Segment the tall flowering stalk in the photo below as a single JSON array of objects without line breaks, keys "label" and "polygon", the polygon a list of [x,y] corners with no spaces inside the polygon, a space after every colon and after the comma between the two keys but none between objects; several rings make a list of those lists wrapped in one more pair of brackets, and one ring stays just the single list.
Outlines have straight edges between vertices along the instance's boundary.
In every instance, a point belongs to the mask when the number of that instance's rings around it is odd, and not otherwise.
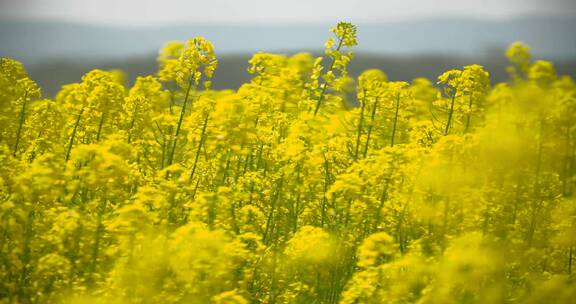
[{"label": "tall flowering stalk", "polygon": [[185,91],[184,99],[182,104],[180,113],[172,139],[172,146],[168,151],[166,166],[170,166],[173,162],[183,121],[188,107],[191,93],[202,82],[207,90],[210,87],[213,74],[217,66],[217,62],[213,45],[208,41],[201,37],[197,37],[188,41],[183,47],[178,49],[179,55],[178,59],[166,59],[160,72],[159,73],[162,81],[175,81],[181,89]]},{"label": "tall flowering stalk", "polygon": [[[314,64],[310,87],[313,92],[311,98],[316,101],[313,113],[316,116],[325,99],[326,92],[329,86],[333,86],[337,90],[341,88],[347,74],[346,68],[348,63],[352,57],[352,53],[345,54],[341,51],[343,47],[351,48],[357,44],[356,31],[356,27],[350,23],[340,22],[336,27],[331,29],[337,39],[329,38],[325,45],[325,54],[330,58],[330,62],[325,73],[322,74],[323,67],[321,65],[322,59],[318,58]],[[323,81],[321,82],[320,77]]]}]

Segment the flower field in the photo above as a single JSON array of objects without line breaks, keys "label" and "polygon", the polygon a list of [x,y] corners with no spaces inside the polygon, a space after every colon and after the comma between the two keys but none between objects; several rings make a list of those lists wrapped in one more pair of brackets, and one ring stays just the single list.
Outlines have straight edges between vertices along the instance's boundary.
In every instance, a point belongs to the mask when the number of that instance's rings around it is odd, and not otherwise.
[{"label": "flower field", "polygon": [[230,304],[261,303],[572,303],[576,297],[575,269],[576,219],[576,85],[570,77],[557,75],[552,63],[533,59],[527,46],[514,42],[508,50],[510,80],[494,84],[482,66],[472,65],[445,72],[435,80],[420,78],[407,82],[389,81],[384,71],[367,70],[355,79],[346,73],[356,41],[356,26],[341,22],[328,33],[324,56],[316,58],[307,53],[287,55],[256,53],[248,63],[252,79],[237,90],[211,90],[211,80],[219,65],[212,43],[202,38],[169,43],[158,53],[158,74],[139,77],[129,88],[121,71],[92,70],[75,83],[63,86],[55,98],[47,100],[19,62],[5,57],[0,60],[0,303],[207,303]]}]

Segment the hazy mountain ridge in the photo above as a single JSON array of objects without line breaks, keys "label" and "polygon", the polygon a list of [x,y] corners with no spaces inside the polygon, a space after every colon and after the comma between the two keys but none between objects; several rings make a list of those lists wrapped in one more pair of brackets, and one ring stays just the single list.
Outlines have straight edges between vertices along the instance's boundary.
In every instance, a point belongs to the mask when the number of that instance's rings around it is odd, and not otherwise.
[{"label": "hazy mountain ridge", "polygon": [[[61,59],[98,62],[104,59],[120,59],[154,53],[166,42],[172,40],[183,40],[196,36],[204,36],[213,42],[218,54],[251,53],[262,51],[319,50],[328,36],[329,24],[307,25],[215,25],[204,24],[158,27],[138,27],[98,26],[72,23],[9,21],[0,21],[0,55],[16,58],[30,65]],[[380,23],[358,24],[359,52],[368,53],[406,55],[437,54],[443,55],[454,54],[465,56],[480,56],[502,49],[512,41],[520,40],[530,45],[536,56],[554,59],[567,59],[576,58],[576,36],[573,31],[576,27],[576,17],[525,17],[511,20],[471,20],[451,18]]]},{"label": "hazy mountain ridge", "polygon": [[[444,71],[475,63],[483,65],[490,73],[490,77],[493,83],[504,81],[508,78],[504,68],[509,64],[502,53],[495,53],[491,56],[479,57],[425,55],[419,56],[387,56],[359,53],[350,63],[349,69],[352,76],[357,76],[361,71],[371,68],[377,68],[386,72],[392,80],[410,81],[417,77],[424,77],[434,80]],[[53,96],[62,85],[80,81],[82,75],[95,68],[104,69],[120,69],[126,72],[129,85],[138,76],[153,74],[157,72],[157,65],[154,54],[147,56],[135,57],[125,60],[115,60],[95,62],[57,61],[50,63],[30,66],[28,70],[31,78],[38,82],[42,88],[45,96]],[[216,71],[213,84],[215,89],[235,89],[253,77],[247,73],[248,64],[251,54],[237,55],[224,55],[219,57],[219,66]],[[555,61],[558,74],[562,75],[566,74],[576,78],[576,60]]]},{"label": "hazy mountain ridge", "polygon": [[[12,57],[23,62],[33,78],[44,88],[46,95],[51,96],[64,84],[78,81],[84,73],[94,68],[109,69],[118,68],[126,71],[130,82],[138,75],[154,74],[156,70],[155,55],[165,42],[172,40],[183,40],[196,36],[204,36],[213,42],[221,62],[214,81],[215,88],[236,88],[251,77],[246,71],[251,54],[260,51],[287,53],[309,50],[320,50],[329,35],[328,30],[333,24],[267,25],[216,25],[204,24],[156,27],[99,26],[75,23],[14,21],[0,20],[0,56]],[[350,65],[351,75],[356,75],[362,70],[369,68],[379,68],[388,73],[391,79],[408,81],[420,76],[433,79],[446,70],[474,63],[482,64],[490,71],[493,82],[506,80],[504,50],[513,41],[521,40],[531,46],[535,57],[554,61],[559,73],[576,76],[576,35],[572,32],[576,27],[576,17],[525,17],[511,20],[471,20],[451,18],[381,23],[358,24],[358,35],[359,45],[355,50],[357,55]]]}]

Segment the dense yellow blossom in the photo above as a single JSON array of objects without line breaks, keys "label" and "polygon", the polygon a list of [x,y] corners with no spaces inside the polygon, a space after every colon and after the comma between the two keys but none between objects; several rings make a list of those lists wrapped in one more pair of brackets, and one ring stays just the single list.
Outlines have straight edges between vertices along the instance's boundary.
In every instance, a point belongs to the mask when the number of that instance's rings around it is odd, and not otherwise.
[{"label": "dense yellow blossom", "polygon": [[574,278],[576,161],[576,85],[571,77],[558,75],[552,62],[533,60],[528,47],[515,42],[506,53],[510,61],[511,81],[491,85],[489,72],[477,64],[442,73],[437,80],[390,81],[385,72],[370,68],[354,79],[346,72],[357,38],[355,25],[341,22],[331,30],[322,58],[303,53],[292,55],[257,53],[249,60],[247,72],[253,77],[236,90],[210,90],[210,82],[218,64],[213,45],[203,37],[167,44],[158,55],[159,73],[140,77],[128,88],[120,71],[93,70],[76,83],[64,85],[54,99],[46,98],[19,62],[3,57],[0,62],[0,303],[199,303],[235,304],[258,303],[572,303],[576,297]]}]

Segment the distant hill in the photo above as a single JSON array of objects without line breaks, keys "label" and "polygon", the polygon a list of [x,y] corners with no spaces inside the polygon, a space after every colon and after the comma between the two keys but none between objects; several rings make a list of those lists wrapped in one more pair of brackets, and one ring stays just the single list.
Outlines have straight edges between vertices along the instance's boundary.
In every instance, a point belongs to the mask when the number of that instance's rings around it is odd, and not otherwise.
[{"label": "distant hill", "polygon": [[[69,23],[13,21],[0,21],[0,55],[13,57],[29,65],[43,63],[53,60],[63,60],[101,62],[105,60],[118,60],[155,53],[168,40],[183,40],[200,35],[209,39],[215,44],[218,55],[270,51],[320,50],[329,34],[330,24],[306,25],[216,25],[198,24],[164,27],[137,27],[97,26]],[[358,24],[359,52],[389,55],[440,55],[449,56],[453,54],[478,58],[497,50],[502,50],[510,43],[517,40],[523,41],[531,46],[536,56],[557,60],[576,59],[576,17],[525,17],[503,21],[447,18],[413,21],[370,23]]]},{"label": "distant hill", "polygon": [[[434,80],[444,71],[475,63],[484,65],[489,72],[492,82],[506,81],[507,77],[504,69],[508,63],[502,54],[498,52],[490,56],[478,57],[426,55],[418,56],[386,56],[360,53],[355,56],[350,65],[349,69],[352,76],[357,76],[360,72],[369,68],[377,68],[386,72],[392,80],[399,80],[410,81],[417,77],[424,77]],[[149,56],[136,57],[126,60],[105,60],[97,62],[55,61],[45,64],[33,65],[28,68],[31,77],[39,83],[43,89],[45,96],[53,96],[59,89],[61,85],[74,82],[78,82],[83,74],[95,68],[106,69],[121,69],[127,73],[128,80],[131,84],[136,76],[156,73],[157,67],[154,54]],[[251,55],[224,55],[219,58],[219,66],[215,74],[214,87],[218,89],[228,88],[233,89],[237,88],[243,83],[249,80],[251,76],[247,73],[248,61]],[[566,74],[576,78],[576,60],[563,60],[554,62],[558,73],[562,75]]]},{"label": "distant hill", "polygon": [[[0,56],[12,57],[23,62],[32,76],[44,89],[46,96],[52,96],[64,84],[78,81],[83,74],[94,68],[109,69],[118,68],[127,72],[130,82],[138,75],[154,74],[156,70],[155,55],[164,43],[171,40],[184,40],[196,36],[204,36],[214,43],[220,63],[214,82],[215,88],[236,88],[251,77],[246,72],[248,58],[257,51],[289,53],[307,50],[314,52],[320,51],[329,34],[328,30],[333,24],[265,25],[219,25],[197,24],[163,27],[142,27],[96,26],[76,23],[38,22],[0,20]],[[420,76],[435,79],[442,71],[474,63],[482,64],[489,70],[493,81],[506,80],[504,50],[511,42],[519,40],[530,45],[536,58],[553,60],[559,73],[576,76],[576,17],[524,17],[516,19],[499,21],[449,18],[411,21],[357,24],[359,45],[355,50],[357,55],[350,67],[351,74],[355,76],[361,71],[368,68],[378,68],[383,70],[394,80],[410,80]]]}]

